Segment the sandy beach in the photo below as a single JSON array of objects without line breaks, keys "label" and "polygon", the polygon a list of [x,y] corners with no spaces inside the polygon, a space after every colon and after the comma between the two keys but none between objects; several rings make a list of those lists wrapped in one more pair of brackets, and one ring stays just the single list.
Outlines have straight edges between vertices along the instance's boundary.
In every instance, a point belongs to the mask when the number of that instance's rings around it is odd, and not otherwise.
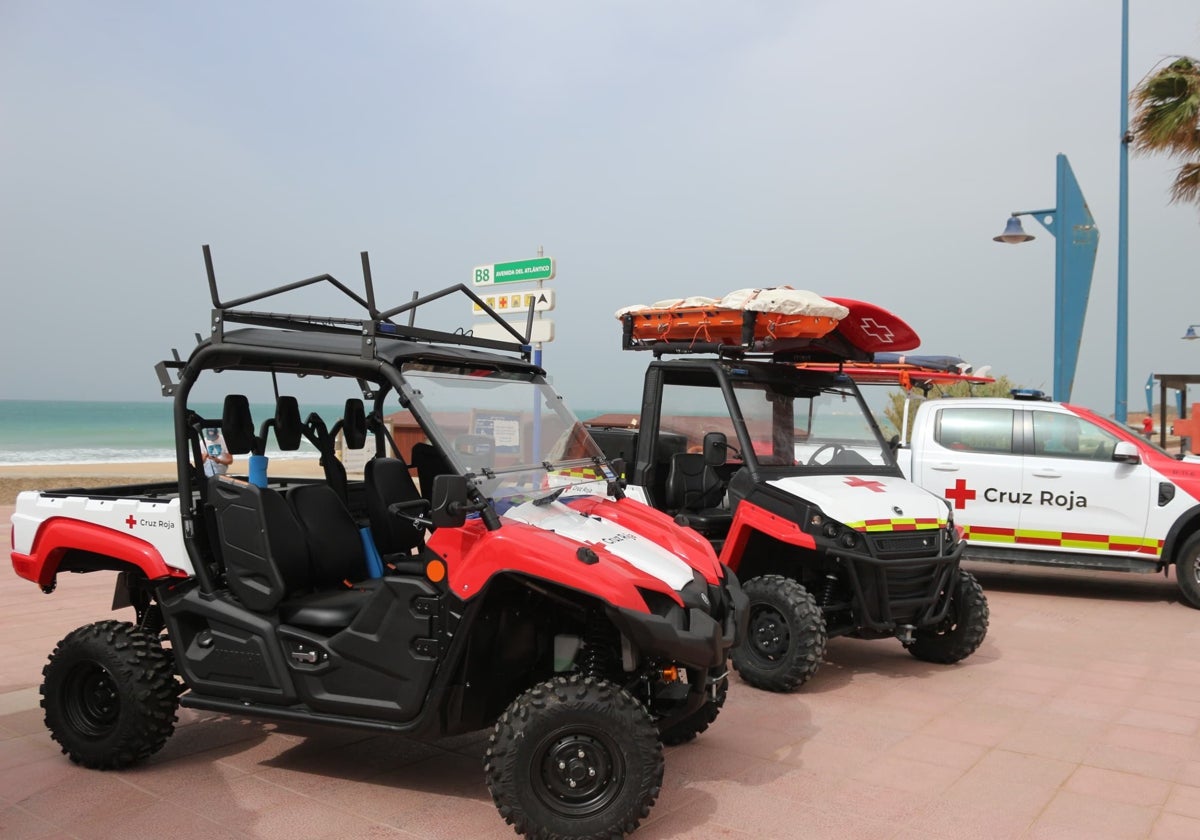
[{"label": "sandy beach", "polygon": [[[69,488],[91,488],[173,480],[176,478],[175,464],[171,462],[131,462],[127,463],[55,464],[20,466],[0,466],[0,507],[14,504],[17,494],[23,490]],[[315,477],[323,474],[316,458],[272,461],[272,474],[302,477]],[[235,460],[230,473],[245,475],[245,460]]]}]

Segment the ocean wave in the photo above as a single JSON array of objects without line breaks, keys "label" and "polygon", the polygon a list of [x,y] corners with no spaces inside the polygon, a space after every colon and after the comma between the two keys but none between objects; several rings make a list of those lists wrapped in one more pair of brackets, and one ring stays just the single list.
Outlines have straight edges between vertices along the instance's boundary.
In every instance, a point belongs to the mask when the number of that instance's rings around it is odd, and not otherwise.
[{"label": "ocean wave", "polygon": [[[131,463],[172,463],[176,460],[174,450],[159,448],[129,449],[97,448],[64,448],[56,449],[13,451],[0,451],[0,466],[41,466],[63,464],[76,464],[85,465]],[[320,456],[315,450],[305,450],[285,452],[267,450],[266,455],[272,460],[314,459]],[[246,459],[243,454],[234,459]]]}]

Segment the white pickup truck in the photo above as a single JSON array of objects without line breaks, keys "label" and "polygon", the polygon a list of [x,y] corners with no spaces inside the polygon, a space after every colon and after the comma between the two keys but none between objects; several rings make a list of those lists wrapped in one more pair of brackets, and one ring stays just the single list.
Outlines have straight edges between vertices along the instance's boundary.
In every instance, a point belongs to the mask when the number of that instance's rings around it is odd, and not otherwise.
[{"label": "white pickup truck", "polygon": [[1016,399],[967,398],[929,400],[920,404],[913,420],[911,442],[900,446],[896,458],[909,480],[947,499],[968,543],[967,558],[1087,569],[1158,572],[1174,564],[1181,595],[1190,606],[1200,608],[1200,463],[1184,462],[1111,420],[1072,404]]}]

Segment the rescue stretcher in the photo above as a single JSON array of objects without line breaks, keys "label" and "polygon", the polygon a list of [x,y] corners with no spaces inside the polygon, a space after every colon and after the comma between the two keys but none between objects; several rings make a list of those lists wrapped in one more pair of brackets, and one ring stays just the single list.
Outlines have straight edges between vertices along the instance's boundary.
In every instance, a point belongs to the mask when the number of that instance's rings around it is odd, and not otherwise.
[{"label": "rescue stretcher", "polygon": [[919,343],[919,336],[901,319],[876,305],[849,299],[823,297],[813,292],[785,287],[737,290],[721,298],[695,297],[659,301],[653,304],[624,307],[615,313],[623,323],[623,349],[651,349],[657,353],[718,352],[795,353],[816,358],[869,360],[875,352],[913,350]]}]

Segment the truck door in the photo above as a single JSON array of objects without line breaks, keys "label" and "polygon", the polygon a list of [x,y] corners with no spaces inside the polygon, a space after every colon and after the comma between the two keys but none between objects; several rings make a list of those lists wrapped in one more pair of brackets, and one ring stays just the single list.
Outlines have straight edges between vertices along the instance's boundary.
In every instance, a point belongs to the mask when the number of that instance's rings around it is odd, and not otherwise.
[{"label": "truck door", "polygon": [[1009,545],[1014,542],[1022,504],[1022,457],[1014,441],[1020,441],[1018,412],[1010,408],[989,406],[960,406],[937,409],[933,422],[933,440],[928,442],[920,456],[918,481],[922,487],[947,499],[952,506],[955,522],[964,528],[965,535],[970,542],[991,545]]},{"label": "truck door", "polygon": [[1022,506],[1019,530],[1023,545],[1075,552],[1102,552],[1108,554],[1137,554],[1143,543],[1149,510],[1151,478],[1149,466],[1115,462],[1111,458],[1118,437],[1086,419],[1068,412],[1045,409],[1028,409],[1032,438],[1027,447],[1023,487],[1030,502]]}]

